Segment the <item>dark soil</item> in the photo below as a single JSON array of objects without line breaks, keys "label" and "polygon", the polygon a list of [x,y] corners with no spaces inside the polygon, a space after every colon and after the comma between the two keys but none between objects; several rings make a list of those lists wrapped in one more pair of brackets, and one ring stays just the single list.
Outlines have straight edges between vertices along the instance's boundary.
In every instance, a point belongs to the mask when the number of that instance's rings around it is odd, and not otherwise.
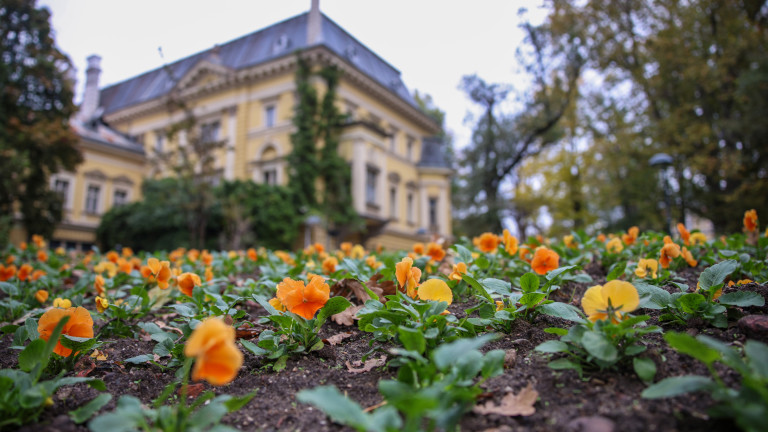
[{"label": "dark soil", "polygon": [[[646,386],[633,372],[631,362],[616,369],[586,373],[582,378],[574,371],[558,371],[549,369],[547,357],[533,351],[537,344],[556,337],[543,331],[549,327],[570,327],[569,322],[542,315],[531,322],[516,320],[512,332],[489,344],[486,349],[502,349],[514,354],[514,361],[506,367],[504,374],[485,382],[481,402],[492,400],[498,403],[507,392],[517,392],[531,383],[539,394],[535,414],[527,417],[510,417],[469,413],[460,422],[461,431],[593,431],[614,430],[624,432],[643,431],[731,431],[737,429],[731,421],[710,418],[707,411],[713,401],[705,394],[691,394],[670,399],[649,400],[639,397]],[[237,378],[230,385],[212,389],[219,394],[243,395],[258,389],[256,396],[244,408],[225,417],[225,423],[243,430],[284,431],[330,431],[349,430],[332,422],[315,408],[299,404],[294,397],[299,390],[332,383],[363,407],[373,407],[383,401],[376,388],[379,381],[393,377],[394,370],[379,367],[367,372],[355,373],[348,370],[347,363],[353,364],[369,351],[369,336],[355,328],[328,322],[320,335],[326,338],[341,333],[352,332],[336,346],[327,345],[321,351],[290,359],[282,372],[274,372],[265,360],[244,351],[245,362]],[[131,394],[149,404],[173,378],[173,373],[161,371],[157,366],[122,364],[123,359],[152,351],[153,341],[121,339],[110,341],[102,347],[109,357],[97,363],[89,376],[103,379],[114,398],[101,412],[112,410],[120,395]],[[54,405],[44,413],[38,424],[24,426],[23,431],[85,431],[87,426],[74,424],[66,413],[96,396],[97,392],[84,385],[62,388],[56,396]],[[648,351],[642,355],[653,359],[658,369],[655,381],[668,377],[687,374],[709,375],[704,365],[667,347],[659,334],[648,336]],[[736,345],[743,344],[747,338],[732,319],[728,329],[716,329],[702,325],[664,328],[694,334],[702,333]],[[566,284],[555,299],[576,304],[589,284]],[[17,352],[9,349],[11,338],[7,334],[0,349],[0,367],[15,367]],[[737,377],[724,367],[720,371],[727,384],[738,385]],[[750,284],[742,288],[768,296],[768,286]],[[456,303],[450,309],[458,316],[463,316],[470,303]],[[605,271],[588,267],[597,284],[605,281]],[[695,274],[682,273],[682,279],[695,286]],[[767,308],[751,308],[744,313],[765,314]],[[657,324],[658,313],[651,311],[649,324]],[[246,308],[257,317],[258,311],[252,305]],[[669,291],[678,290],[670,284]]]}]

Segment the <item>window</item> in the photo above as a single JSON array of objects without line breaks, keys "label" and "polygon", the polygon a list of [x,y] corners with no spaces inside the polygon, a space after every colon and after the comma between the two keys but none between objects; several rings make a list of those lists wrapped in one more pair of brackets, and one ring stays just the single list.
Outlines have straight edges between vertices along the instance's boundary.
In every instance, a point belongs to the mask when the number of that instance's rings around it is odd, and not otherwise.
[{"label": "window", "polygon": [[62,200],[62,203],[66,206],[68,199],[69,179],[56,179],[54,183],[54,187],[53,188],[55,192],[59,194]]},{"label": "window", "polygon": [[409,223],[414,223],[414,204],[413,193],[408,193],[407,196],[407,219]]},{"label": "window", "polygon": [[115,207],[123,205],[127,203],[128,199],[128,192],[124,189],[115,189],[113,199],[113,206]]},{"label": "window", "polygon": [[268,127],[274,127],[276,119],[276,110],[274,105],[270,105],[265,108],[265,126]]},{"label": "window", "polygon": [[263,172],[263,183],[269,185],[276,185],[277,183],[277,170],[274,168],[270,169],[265,169]]},{"label": "window", "polygon": [[394,186],[390,188],[390,217],[393,219],[397,219],[397,190]]},{"label": "window", "polygon": [[393,129],[390,133],[389,140],[389,144],[390,150],[392,153],[396,153],[397,148],[396,147],[397,141],[396,136],[397,138],[397,129]]},{"label": "window", "polygon": [[155,133],[155,153],[162,153],[164,150],[164,142],[165,136],[163,132],[162,131],[158,131],[156,132]]},{"label": "window", "polygon": [[378,174],[378,170],[369,166],[366,173],[366,203],[369,204],[376,205],[376,186]]},{"label": "window", "polygon": [[201,125],[201,139],[203,143],[213,143],[219,141],[220,137],[220,122],[216,121],[214,122],[208,123]]},{"label": "window", "polygon": [[408,137],[407,144],[406,152],[406,156],[408,160],[413,160],[413,155],[414,139],[410,137]]},{"label": "window", "polygon": [[99,209],[99,198],[101,189],[100,186],[91,184],[87,187],[85,207],[85,212],[93,214],[97,214]]},{"label": "window", "polygon": [[429,201],[429,225],[431,230],[437,230],[437,209],[438,199],[430,196]]}]

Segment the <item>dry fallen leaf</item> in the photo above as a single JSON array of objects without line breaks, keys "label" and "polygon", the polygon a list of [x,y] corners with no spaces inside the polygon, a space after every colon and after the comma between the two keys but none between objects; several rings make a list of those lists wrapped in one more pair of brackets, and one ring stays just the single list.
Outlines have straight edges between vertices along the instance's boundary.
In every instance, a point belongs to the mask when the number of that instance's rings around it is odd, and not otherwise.
[{"label": "dry fallen leaf", "polygon": [[473,408],[473,412],[480,414],[496,414],[508,416],[529,416],[535,413],[534,405],[538,397],[538,393],[530,383],[517,394],[511,392],[506,394],[502,399],[500,405],[496,405],[492,402],[488,402],[482,405],[478,405]]},{"label": "dry fallen leaf", "polygon": [[363,305],[358,305],[354,306],[351,306],[346,309],[338,314],[332,315],[331,319],[338,324],[343,325],[350,326],[354,325],[355,316],[358,311],[363,308]]},{"label": "dry fallen leaf", "polygon": [[[386,363],[387,356],[383,355],[378,358],[369,359],[363,364],[361,368],[356,368],[348,361],[346,361],[346,365],[350,373],[361,373],[370,371],[374,368],[384,366]],[[361,361],[355,361],[355,366],[361,365]]]},{"label": "dry fallen leaf", "polygon": [[340,333],[332,336],[324,340],[324,341],[333,346],[337,345],[344,339],[351,337],[353,333],[351,332],[343,332],[345,333]]}]

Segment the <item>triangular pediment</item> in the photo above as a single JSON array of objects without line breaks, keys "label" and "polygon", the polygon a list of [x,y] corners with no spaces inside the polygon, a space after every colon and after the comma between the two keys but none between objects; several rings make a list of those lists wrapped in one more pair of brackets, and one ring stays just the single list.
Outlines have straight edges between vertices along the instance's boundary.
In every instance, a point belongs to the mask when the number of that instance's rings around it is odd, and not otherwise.
[{"label": "triangular pediment", "polygon": [[188,89],[196,87],[201,87],[209,84],[226,80],[231,75],[233,71],[229,68],[209,59],[203,59],[194,66],[178,81],[178,89]]}]

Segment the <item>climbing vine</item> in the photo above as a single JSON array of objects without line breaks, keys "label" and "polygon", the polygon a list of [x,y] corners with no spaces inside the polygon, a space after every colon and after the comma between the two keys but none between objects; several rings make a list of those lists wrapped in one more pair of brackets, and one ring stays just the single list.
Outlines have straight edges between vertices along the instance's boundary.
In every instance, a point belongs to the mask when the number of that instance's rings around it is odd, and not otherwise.
[{"label": "climbing vine", "polygon": [[[296,130],[291,136],[292,150],[288,157],[288,161],[291,167],[289,185],[295,193],[297,205],[307,211],[316,211],[324,216],[329,228],[353,228],[359,225],[359,217],[352,206],[351,183],[351,174],[349,165],[339,154],[339,136],[347,117],[340,112],[336,105],[336,90],[339,80],[339,72],[335,67],[327,66],[313,73],[311,66],[299,53],[297,59],[296,83],[298,100],[293,119]],[[312,76],[319,76],[324,82],[327,88],[321,98],[311,81]],[[318,194],[318,184],[322,185],[322,193]]]}]

